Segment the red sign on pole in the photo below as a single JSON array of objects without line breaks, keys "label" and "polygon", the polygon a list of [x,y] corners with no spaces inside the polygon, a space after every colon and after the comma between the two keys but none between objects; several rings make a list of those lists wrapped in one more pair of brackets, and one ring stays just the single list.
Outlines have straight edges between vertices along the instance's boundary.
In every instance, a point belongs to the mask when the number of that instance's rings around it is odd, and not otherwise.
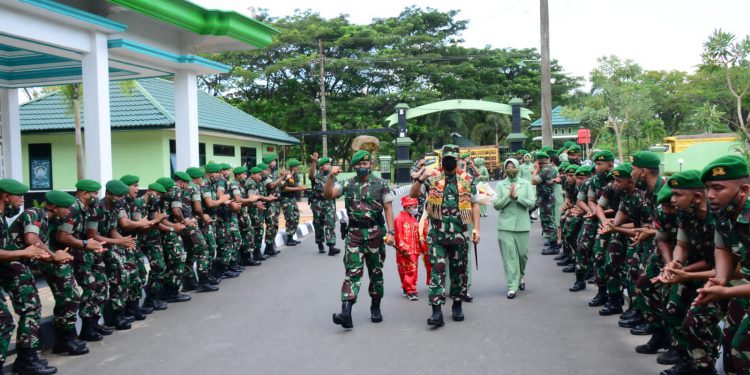
[{"label": "red sign on pole", "polygon": [[591,143],[591,134],[589,129],[584,128],[580,128],[577,132],[577,143],[581,145],[587,144]]}]

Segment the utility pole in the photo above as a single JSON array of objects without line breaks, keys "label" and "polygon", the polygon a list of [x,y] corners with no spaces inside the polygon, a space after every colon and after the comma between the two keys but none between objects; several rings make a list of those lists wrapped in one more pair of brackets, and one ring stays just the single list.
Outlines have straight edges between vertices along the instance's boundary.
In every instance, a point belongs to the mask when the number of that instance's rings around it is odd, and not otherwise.
[{"label": "utility pole", "polygon": [[548,0],[540,0],[540,13],[541,43],[541,98],[542,120],[542,146],[553,146],[551,116],[551,71],[550,60],[549,37],[549,17]]},{"label": "utility pole", "polygon": [[[327,131],[326,97],[325,84],[324,58],[323,47],[323,43],[322,39],[319,39],[320,77],[320,101],[321,111],[322,131]],[[323,134],[322,139],[322,151],[323,157],[328,157],[328,153],[327,136]]]}]

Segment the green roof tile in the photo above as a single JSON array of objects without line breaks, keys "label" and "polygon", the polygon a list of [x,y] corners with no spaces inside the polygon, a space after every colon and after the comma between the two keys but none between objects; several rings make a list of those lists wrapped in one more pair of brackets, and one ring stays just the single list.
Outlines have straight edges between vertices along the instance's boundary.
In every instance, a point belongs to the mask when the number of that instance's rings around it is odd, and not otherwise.
[{"label": "green roof tile", "polygon": [[[562,106],[557,106],[551,111],[552,121],[552,127],[565,127],[578,126],[581,124],[576,120],[564,117],[561,113],[563,108]],[[540,118],[530,124],[530,129],[535,130],[541,127],[542,119]]]},{"label": "green roof tile", "polygon": [[[174,83],[168,80],[157,78],[137,80],[132,92],[125,93],[117,82],[110,82],[110,108],[112,128],[157,127],[174,127]],[[300,143],[297,139],[274,127],[201,90],[198,90],[198,120],[200,129],[254,137],[274,141],[293,143]],[[73,117],[68,112],[60,93],[56,92],[21,105],[21,132],[60,131],[73,130]],[[86,102],[84,97],[83,106]]]}]

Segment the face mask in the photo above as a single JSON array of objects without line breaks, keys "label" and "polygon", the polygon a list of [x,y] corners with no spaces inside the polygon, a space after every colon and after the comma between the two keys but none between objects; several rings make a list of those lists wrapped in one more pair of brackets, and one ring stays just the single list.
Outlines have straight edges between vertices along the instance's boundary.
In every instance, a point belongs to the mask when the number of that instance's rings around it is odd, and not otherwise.
[{"label": "face mask", "polygon": [[322,173],[324,176],[329,174],[331,172],[328,170],[322,170]]},{"label": "face mask", "polygon": [[95,207],[97,206],[99,202],[99,198],[95,196],[91,196],[89,199],[89,207]]},{"label": "face mask", "polygon": [[5,208],[5,209],[4,213],[5,217],[13,217],[19,214],[20,212],[20,207],[16,207],[9,203]]},{"label": "face mask", "polygon": [[414,208],[413,208],[409,210],[411,214],[411,215],[416,217],[418,214],[418,209]]},{"label": "face mask", "polygon": [[518,171],[516,170],[507,170],[506,173],[507,176],[512,179],[516,178],[517,174],[518,176]]},{"label": "face mask", "polygon": [[711,209],[711,212],[716,216],[719,221],[724,221],[733,219],[736,216],[737,212],[740,208],[739,204],[740,204],[738,197],[741,190],[739,188],[732,200],[723,208],[717,210]]},{"label": "face mask", "polygon": [[640,173],[636,182],[636,188],[642,190],[647,190],[648,186],[645,180],[644,173],[645,175],[645,170],[641,170],[641,173]]},{"label": "face mask", "polygon": [[454,158],[443,158],[442,161],[443,168],[448,171],[452,171],[456,169],[457,165],[457,160]]},{"label": "face mask", "polygon": [[368,167],[357,167],[359,168],[355,168],[356,173],[358,177],[363,178],[367,176],[370,172],[370,168]]},{"label": "face mask", "polygon": [[272,166],[271,165],[271,170],[274,171],[276,170],[278,166],[276,165]]}]

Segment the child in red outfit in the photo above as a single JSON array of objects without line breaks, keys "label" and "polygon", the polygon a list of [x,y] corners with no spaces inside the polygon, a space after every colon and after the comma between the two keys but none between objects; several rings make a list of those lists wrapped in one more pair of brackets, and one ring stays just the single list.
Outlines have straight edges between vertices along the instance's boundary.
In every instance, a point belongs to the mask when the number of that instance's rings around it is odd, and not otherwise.
[{"label": "child in red outfit", "polygon": [[[404,294],[412,301],[418,300],[416,285],[417,284],[418,272],[417,266],[420,254],[426,254],[427,250],[427,244],[420,240],[420,228],[417,209],[418,201],[408,196],[401,197],[403,210],[395,220],[395,238],[396,260]],[[430,273],[429,264],[429,260],[425,264],[427,271],[427,281],[429,285],[429,277]]]}]

